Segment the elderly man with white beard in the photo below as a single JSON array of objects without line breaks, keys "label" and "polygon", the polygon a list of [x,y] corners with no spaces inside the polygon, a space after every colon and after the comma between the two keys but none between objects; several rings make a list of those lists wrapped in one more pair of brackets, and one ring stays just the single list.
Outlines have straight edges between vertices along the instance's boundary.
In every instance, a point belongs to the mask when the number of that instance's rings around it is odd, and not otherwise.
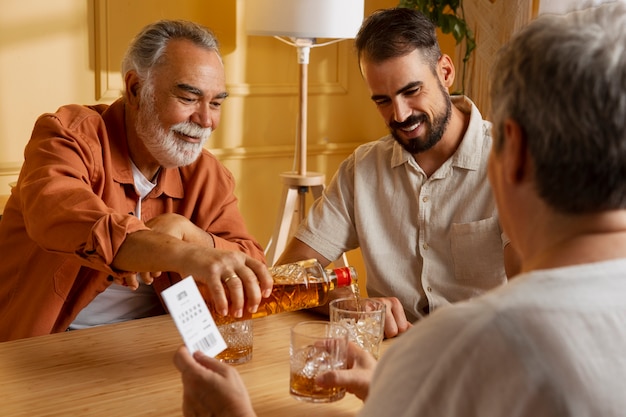
[{"label": "elderly man with white beard", "polygon": [[226,98],[225,76],[216,38],[210,30],[188,21],[164,20],[146,26],[131,43],[121,65],[125,84],[122,97],[110,105],[67,105],[50,114],[43,114],[37,121],[26,149],[21,173],[0,221],[0,278],[0,341],[10,340],[164,314],[159,291],[190,274],[208,291],[219,314],[241,316],[244,309],[255,311],[261,298],[270,294],[272,283],[261,247],[249,233],[236,204],[234,176],[202,146],[219,123],[221,106]]}]

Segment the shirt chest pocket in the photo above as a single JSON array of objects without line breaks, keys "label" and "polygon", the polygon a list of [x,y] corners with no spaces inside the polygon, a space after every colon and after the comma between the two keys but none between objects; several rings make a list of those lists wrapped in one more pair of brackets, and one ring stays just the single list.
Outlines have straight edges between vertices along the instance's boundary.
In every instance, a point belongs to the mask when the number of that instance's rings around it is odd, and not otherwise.
[{"label": "shirt chest pocket", "polygon": [[456,223],[451,225],[451,250],[454,267],[455,278],[460,281],[470,282],[480,288],[491,288],[506,281],[504,268],[503,249],[501,234],[497,216],[482,220],[468,223]]},{"label": "shirt chest pocket", "polygon": [[53,279],[55,292],[62,300],[66,300],[75,282],[78,273],[80,269],[80,265],[76,262],[70,259],[63,262],[54,273]]}]

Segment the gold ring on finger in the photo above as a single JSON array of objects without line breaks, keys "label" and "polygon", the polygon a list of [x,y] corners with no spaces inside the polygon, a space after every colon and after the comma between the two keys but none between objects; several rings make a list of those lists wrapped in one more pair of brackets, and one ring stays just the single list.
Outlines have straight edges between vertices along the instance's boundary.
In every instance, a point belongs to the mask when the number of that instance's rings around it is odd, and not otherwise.
[{"label": "gold ring on finger", "polygon": [[239,278],[237,274],[234,274],[230,276],[223,279],[222,280],[223,284],[227,284],[229,280],[230,280],[234,278]]}]

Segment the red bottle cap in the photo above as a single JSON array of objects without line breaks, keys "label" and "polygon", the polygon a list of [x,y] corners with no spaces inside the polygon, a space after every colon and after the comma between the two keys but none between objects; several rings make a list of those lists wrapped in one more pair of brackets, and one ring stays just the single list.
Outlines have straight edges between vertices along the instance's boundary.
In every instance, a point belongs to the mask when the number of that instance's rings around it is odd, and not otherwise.
[{"label": "red bottle cap", "polygon": [[343,267],[339,268],[333,269],[337,277],[337,287],[342,287],[346,286],[351,285],[352,282],[350,268],[348,267]]}]

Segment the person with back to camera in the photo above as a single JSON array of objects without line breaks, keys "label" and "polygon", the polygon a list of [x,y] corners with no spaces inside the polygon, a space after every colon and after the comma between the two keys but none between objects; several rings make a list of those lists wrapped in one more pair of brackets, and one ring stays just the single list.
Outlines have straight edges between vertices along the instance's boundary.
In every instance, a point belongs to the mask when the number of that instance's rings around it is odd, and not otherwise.
[{"label": "person with back to camera", "polygon": [[190,275],[207,288],[219,313],[240,316],[244,308],[254,311],[262,298],[270,294],[272,282],[261,247],[247,231],[236,201],[233,175],[203,146],[219,123],[221,107],[227,96],[224,69],[215,36],[206,28],[188,21],[164,20],[146,26],[132,42],[121,65],[124,82],[123,97],[111,104],[90,106],[68,105],[38,118],[25,151],[24,164],[0,222],[0,277],[0,341],[22,338],[138,318],[164,313],[159,292],[182,277]]},{"label": "person with back to camera", "polygon": [[[624,381],[626,369],[626,137],[626,3],[617,2],[563,15],[543,15],[516,34],[498,55],[492,75],[494,143],[489,160],[489,172],[503,228],[520,254],[522,272],[510,283],[474,299],[446,306],[418,323],[389,347],[378,363],[368,354],[351,344],[350,369],[320,375],[318,384],[345,386],[365,402],[358,417],[411,416],[622,417],[626,408]],[[184,385],[183,406],[185,416],[255,416],[237,370],[199,353],[192,355],[182,346],[173,357]]]},{"label": "person with back to camera", "polygon": [[[492,142],[490,125],[466,96],[450,96],[448,90],[455,80],[455,68],[450,57],[440,51],[434,24],[420,12],[405,8],[378,10],[364,20],[355,42],[360,70],[371,94],[371,98],[390,130],[390,135],[360,146],[343,162],[320,198],[314,202],[306,218],[278,260],[278,264],[314,257],[325,265],[350,250],[360,248],[367,274],[366,286],[369,297],[381,297],[387,306],[385,336],[392,337],[407,330],[412,322],[442,306],[476,296],[507,281],[517,271],[515,252],[500,227],[493,197],[486,173],[488,155]],[[334,291],[334,297],[345,296],[345,292]]]}]

